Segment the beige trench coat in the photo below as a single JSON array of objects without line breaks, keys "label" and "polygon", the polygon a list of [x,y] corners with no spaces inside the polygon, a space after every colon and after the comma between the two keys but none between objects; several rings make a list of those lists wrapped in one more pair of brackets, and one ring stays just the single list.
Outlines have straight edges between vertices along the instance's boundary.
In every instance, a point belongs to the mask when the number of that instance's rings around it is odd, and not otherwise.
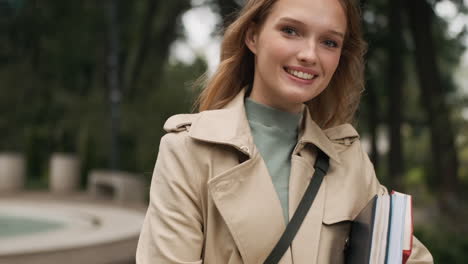
[{"label": "beige trench coat", "polygon": [[[285,228],[281,205],[264,162],[254,144],[244,109],[244,90],[223,109],[193,114],[177,115],[168,119],[164,127],[168,133],[162,138],[151,185],[149,206],[138,244],[136,259],[138,264],[202,263],[207,264],[258,264],[263,262],[278,240]],[[283,257],[280,264],[313,264],[344,263],[344,251],[349,234],[351,222],[372,197],[377,193],[383,193],[387,190],[379,184],[371,164],[360,143],[358,134],[351,125],[347,124],[322,131],[313,121],[306,107],[304,107],[304,117],[298,143],[293,152],[289,188],[289,214],[292,216],[314,172],[315,145],[330,157],[330,167],[316,198],[290,248]],[[408,263],[433,263],[430,252],[415,238],[413,251]]]}]

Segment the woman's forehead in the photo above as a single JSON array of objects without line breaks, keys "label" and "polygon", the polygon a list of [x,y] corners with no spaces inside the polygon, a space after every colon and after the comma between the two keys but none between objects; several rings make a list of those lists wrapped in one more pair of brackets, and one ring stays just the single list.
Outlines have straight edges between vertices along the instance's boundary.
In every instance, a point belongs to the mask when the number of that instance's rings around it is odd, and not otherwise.
[{"label": "woman's forehead", "polygon": [[294,20],[303,24],[306,26],[320,26],[332,29],[344,33],[346,30],[347,21],[345,12],[339,0],[277,0],[267,18],[270,22],[277,23],[286,20]]}]

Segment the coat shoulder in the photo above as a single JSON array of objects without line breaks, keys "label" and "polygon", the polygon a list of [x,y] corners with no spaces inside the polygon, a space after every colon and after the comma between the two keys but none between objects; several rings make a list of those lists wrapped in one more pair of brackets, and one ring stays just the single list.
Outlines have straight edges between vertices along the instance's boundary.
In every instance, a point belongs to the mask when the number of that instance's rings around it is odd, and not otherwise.
[{"label": "coat shoulder", "polygon": [[165,131],[169,133],[174,132],[188,131],[191,125],[200,117],[200,113],[194,113],[192,114],[180,114],[174,115],[168,118],[165,123],[163,127]]},{"label": "coat shoulder", "polygon": [[363,166],[367,167],[372,166],[368,159],[367,153],[365,151],[361,143],[359,134],[354,127],[350,124],[344,124],[337,126],[324,130],[325,135],[326,135],[332,144],[335,150],[340,158],[342,166],[349,166],[354,167],[359,166]]},{"label": "coat shoulder", "polygon": [[355,141],[359,139],[359,135],[355,128],[351,125],[351,124],[348,123],[344,124],[326,129],[324,132],[326,135],[332,142],[340,144],[349,145]]}]

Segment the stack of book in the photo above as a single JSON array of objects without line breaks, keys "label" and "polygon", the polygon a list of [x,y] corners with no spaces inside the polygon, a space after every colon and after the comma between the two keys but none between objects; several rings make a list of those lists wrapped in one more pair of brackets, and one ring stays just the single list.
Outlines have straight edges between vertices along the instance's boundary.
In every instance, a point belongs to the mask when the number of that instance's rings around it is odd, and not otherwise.
[{"label": "stack of book", "polygon": [[387,194],[374,197],[355,219],[352,225],[349,246],[346,253],[348,264],[401,264],[405,264],[411,253],[413,233],[412,200],[411,196],[393,191],[390,195]]}]

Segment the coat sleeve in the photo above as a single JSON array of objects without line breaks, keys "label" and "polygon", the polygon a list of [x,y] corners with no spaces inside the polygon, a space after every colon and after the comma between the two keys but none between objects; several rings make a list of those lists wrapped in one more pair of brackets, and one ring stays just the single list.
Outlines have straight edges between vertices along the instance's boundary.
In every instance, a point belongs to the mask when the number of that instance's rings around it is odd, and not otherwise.
[{"label": "coat sleeve", "polygon": [[[409,264],[434,264],[433,259],[431,254],[427,248],[413,235],[413,246],[410,257],[406,263]],[[374,196],[375,193],[382,194],[388,193],[387,188],[380,184],[375,174],[375,171],[373,166],[367,155],[363,152],[364,159],[367,164],[365,167],[366,173],[371,179],[371,189],[376,189],[377,191],[372,193],[371,197],[369,199]]]},{"label": "coat sleeve", "polygon": [[193,158],[186,146],[184,132],[167,134],[161,139],[159,152],[152,178],[150,193],[150,201],[138,242],[136,257],[136,263],[141,264],[159,263],[176,264],[189,264],[202,263],[201,259],[203,243],[203,224],[199,191],[200,181],[192,165]]},{"label": "coat sleeve", "polygon": [[434,262],[432,256],[426,247],[415,237],[413,237],[413,246],[411,254],[407,262],[407,264],[433,264]]}]

